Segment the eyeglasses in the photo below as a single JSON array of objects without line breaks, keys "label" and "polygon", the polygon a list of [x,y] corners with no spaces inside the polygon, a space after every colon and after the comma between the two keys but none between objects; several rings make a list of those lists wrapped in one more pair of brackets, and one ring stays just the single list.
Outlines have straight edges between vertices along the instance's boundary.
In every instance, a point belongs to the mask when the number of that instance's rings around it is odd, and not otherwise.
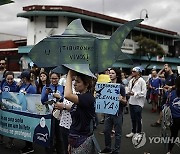
[{"label": "eyeglasses", "polygon": [[5,63],[0,63],[0,65],[5,65]]},{"label": "eyeglasses", "polygon": [[58,80],[60,78],[49,78],[52,80]]}]

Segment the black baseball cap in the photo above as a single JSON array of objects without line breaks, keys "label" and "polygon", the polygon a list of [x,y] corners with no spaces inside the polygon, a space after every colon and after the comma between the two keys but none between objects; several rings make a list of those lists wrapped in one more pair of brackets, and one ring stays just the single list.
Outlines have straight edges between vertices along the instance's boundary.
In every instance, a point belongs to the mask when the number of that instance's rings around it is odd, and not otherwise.
[{"label": "black baseball cap", "polygon": [[26,70],[22,72],[20,76],[17,76],[22,79],[23,78],[25,78],[30,79],[31,73],[30,75],[30,71]]}]

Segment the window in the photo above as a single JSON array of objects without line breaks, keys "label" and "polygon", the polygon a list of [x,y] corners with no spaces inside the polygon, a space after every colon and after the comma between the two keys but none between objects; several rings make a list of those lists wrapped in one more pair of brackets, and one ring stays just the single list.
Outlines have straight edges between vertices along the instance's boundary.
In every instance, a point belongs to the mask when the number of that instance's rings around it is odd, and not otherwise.
[{"label": "window", "polygon": [[73,17],[68,17],[68,26],[73,20],[78,19]]},{"label": "window", "polygon": [[58,28],[58,16],[46,16],[46,28]]},{"label": "window", "polygon": [[173,44],[171,38],[167,37],[164,37],[164,44],[167,45],[172,45]]},{"label": "window", "polygon": [[158,35],[157,37],[157,41],[159,44],[163,44],[163,40],[164,40],[163,36]]},{"label": "window", "polygon": [[108,35],[112,35],[112,26],[110,25],[100,23],[96,22],[93,22],[93,33],[101,34]]},{"label": "window", "polygon": [[130,32],[132,33],[132,39],[134,39],[136,37],[141,35],[140,32],[141,31],[134,30]]},{"label": "window", "polygon": [[86,20],[82,19],[82,24],[86,31],[91,32],[91,21]]}]

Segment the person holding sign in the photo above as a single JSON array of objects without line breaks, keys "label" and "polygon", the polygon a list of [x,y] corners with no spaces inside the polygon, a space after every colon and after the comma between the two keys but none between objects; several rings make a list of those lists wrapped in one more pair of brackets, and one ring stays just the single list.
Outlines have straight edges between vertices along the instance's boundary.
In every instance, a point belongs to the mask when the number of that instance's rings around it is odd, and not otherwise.
[{"label": "person holding sign", "polygon": [[[120,151],[121,138],[123,118],[123,106],[126,105],[127,102],[126,99],[125,89],[123,85],[122,84],[121,75],[121,71],[117,68],[111,68],[110,71],[109,76],[110,74],[111,83],[117,84],[115,83],[120,83],[120,87],[119,92],[120,90],[119,101],[119,108],[116,114],[115,115],[109,114],[105,114],[105,123],[104,127],[105,143],[105,149],[100,152],[101,153],[111,153],[118,154]],[[113,127],[114,125],[115,135],[115,143],[114,150],[111,149],[111,134]]]},{"label": "person holding sign", "polygon": [[146,96],[147,88],[146,89],[146,84],[145,80],[141,77],[142,69],[139,67],[134,67],[132,70],[132,79],[129,81],[127,94],[130,96],[129,100],[129,104],[131,117],[132,127],[132,131],[131,133],[126,135],[127,138],[129,138],[133,137],[136,133],[140,134],[142,130],[142,109],[144,105]]},{"label": "person holding sign", "polygon": [[[0,93],[3,92],[18,92],[17,82],[15,81],[14,80],[14,73],[10,71],[7,71],[5,74],[5,80],[4,78],[0,84],[0,89],[1,87],[0,92]],[[14,140],[13,138],[9,138],[9,140],[6,146],[6,148],[10,148],[9,149],[13,147],[14,145],[13,140]],[[3,143],[3,136],[1,135],[0,134],[1,138],[0,143]]]},{"label": "person holding sign", "polygon": [[[70,111],[72,119],[72,124],[69,131],[69,135],[68,139],[70,147],[70,153],[72,154],[79,153],[83,153],[90,154],[95,153],[94,148],[92,137],[93,131],[91,128],[93,124],[92,123],[95,116],[95,99],[93,95],[92,89],[92,85],[93,81],[92,78],[86,75],[79,73],[75,73],[74,71],[70,70],[69,71],[67,77],[64,96],[66,99],[74,103],[71,108],[71,111]],[[76,92],[79,92],[79,94],[74,94],[72,90],[72,84],[73,76],[76,76],[75,79],[74,87]]]}]

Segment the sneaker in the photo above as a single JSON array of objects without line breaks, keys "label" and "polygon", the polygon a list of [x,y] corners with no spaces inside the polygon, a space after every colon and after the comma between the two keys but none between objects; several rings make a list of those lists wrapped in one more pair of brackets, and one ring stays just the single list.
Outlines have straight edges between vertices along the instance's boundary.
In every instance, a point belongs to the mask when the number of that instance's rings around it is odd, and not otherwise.
[{"label": "sneaker", "polygon": [[24,148],[20,150],[21,154],[27,154],[35,152],[34,151],[33,147],[29,147],[25,146]]},{"label": "sneaker", "polygon": [[127,134],[126,137],[129,138],[133,137],[134,135],[134,133],[130,132],[132,133]]},{"label": "sneaker", "polygon": [[161,124],[157,122],[156,122],[152,124],[151,123],[151,127],[161,127]]},{"label": "sneaker", "polygon": [[105,149],[99,152],[99,154],[111,154],[112,152],[112,150],[108,148],[105,148]]}]

